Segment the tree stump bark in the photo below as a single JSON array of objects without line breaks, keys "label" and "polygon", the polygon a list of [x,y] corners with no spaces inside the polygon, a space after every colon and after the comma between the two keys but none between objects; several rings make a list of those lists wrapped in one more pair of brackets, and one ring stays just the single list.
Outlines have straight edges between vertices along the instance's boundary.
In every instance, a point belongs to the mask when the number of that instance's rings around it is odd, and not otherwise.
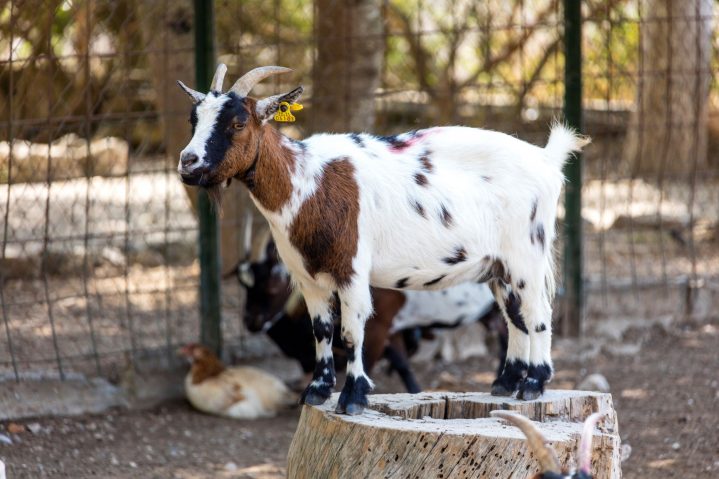
[{"label": "tree stump bark", "polygon": [[539,400],[527,401],[492,396],[487,393],[434,393],[371,395],[369,409],[361,416],[338,415],[333,412],[337,401],[337,393],[323,406],[304,406],[288,455],[288,478],[379,478],[383,477],[412,478],[529,478],[539,472],[539,466],[519,429],[489,415],[490,411],[498,409],[516,411],[537,422],[537,426],[555,450],[562,465],[568,468],[576,467],[576,454],[583,422],[592,412],[603,412],[607,415],[599,422],[592,444],[592,471],[596,479],[621,478],[620,441],[616,416],[610,394],[558,390],[546,392]]}]

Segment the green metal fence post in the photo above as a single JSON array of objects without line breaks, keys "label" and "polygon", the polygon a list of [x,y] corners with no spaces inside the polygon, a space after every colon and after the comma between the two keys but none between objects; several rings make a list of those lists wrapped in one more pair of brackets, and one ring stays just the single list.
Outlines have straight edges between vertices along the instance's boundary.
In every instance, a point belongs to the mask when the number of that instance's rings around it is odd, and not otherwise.
[{"label": "green metal fence post", "polygon": [[[200,341],[209,348],[219,354],[222,347],[220,293],[220,260],[219,233],[217,217],[206,192],[200,189],[198,199],[200,280],[200,308],[201,316]],[[195,44],[196,86],[197,90],[205,92],[209,91],[212,76],[214,72],[214,63],[213,0],[194,0],[195,22]]]},{"label": "green metal fence post", "polygon": [[[582,175],[582,160],[579,154],[564,167],[567,180],[565,192],[565,237],[564,260],[564,285],[566,293],[566,309],[561,331],[565,336],[578,336],[581,331],[583,316],[583,269],[581,199]],[[564,0],[565,93],[564,98],[564,120],[578,131],[582,132],[582,68],[581,43],[582,39],[581,0]]]}]

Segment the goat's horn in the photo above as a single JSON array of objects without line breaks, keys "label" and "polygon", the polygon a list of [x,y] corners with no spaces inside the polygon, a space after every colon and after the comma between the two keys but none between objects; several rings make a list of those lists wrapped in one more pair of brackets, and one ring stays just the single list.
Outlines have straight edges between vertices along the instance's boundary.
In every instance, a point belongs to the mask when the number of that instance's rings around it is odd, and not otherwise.
[{"label": "goat's horn", "polygon": [[592,442],[594,430],[597,423],[606,413],[597,412],[590,415],[584,422],[583,429],[578,452],[578,462],[579,470],[588,475],[591,473]]},{"label": "goat's horn", "polygon": [[210,89],[213,91],[222,92],[222,87],[224,82],[224,78],[227,70],[227,66],[221,62],[217,68],[212,80]]},{"label": "goat's horn", "polygon": [[274,74],[286,73],[292,71],[291,69],[277,66],[268,66],[264,67],[258,67],[248,72],[236,81],[234,85],[232,86],[231,91],[242,97],[247,96],[253,87],[262,80]]},{"label": "goat's horn", "polygon": [[490,411],[491,416],[501,418],[508,421],[520,429],[526,437],[529,445],[531,449],[535,454],[542,468],[542,472],[549,472],[557,474],[561,474],[561,466],[554,450],[548,445],[546,440],[541,433],[528,418],[516,413],[502,410]]},{"label": "goat's horn", "polygon": [[243,245],[245,258],[249,261],[252,251],[252,238],[253,216],[252,211],[249,206],[246,209],[243,237]]},{"label": "goat's horn", "polygon": [[183,91],[191,97],[194,103],[198,103],[204,99],[206,95],[202,93],[192,89],[188,87],[182,82],[178,80],[177,82]]}]

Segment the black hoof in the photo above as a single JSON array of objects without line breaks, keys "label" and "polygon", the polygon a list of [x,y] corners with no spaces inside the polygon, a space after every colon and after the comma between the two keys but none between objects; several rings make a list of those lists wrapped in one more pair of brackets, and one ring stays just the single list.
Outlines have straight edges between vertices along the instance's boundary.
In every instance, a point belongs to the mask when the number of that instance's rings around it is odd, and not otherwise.
[{"label": "black hoof", "polygon": [[494,396],[510,396],[517,391],[520,383],[527,375],[528,365],[521,360],[511,359],[505,363],[502,373],[492,384],[491,394]]},{"label": "black hoof", "polygon": [[544,390],[543,384],[539,381],[533,378],[527,378],[521,384],[517,395],[517,399],[528,401],[537,399],[543,394]]},{"label": "black hoof", "polygon": [[324,404],[331,395],[332,391],[332,387],[325,384],[316,385],[313,381],[305,390],[302,394],[300,400],[300,404],[315,405],[319,405]]},{"label": "black hoof", "polygon": [[511,396],[516,391],[508,389],[502,384],[495,381],[492,386],[491,391],[491,396],[499,396],[506,397]]},{"label": "black hoof", "polygon": [[350,415],[360,415],[364,412],[365,408],[364,406],[357,404],[349,404],[346,409],[345,414]]},{"label": "black hoof", "polygon": [[371,389],[370,385],[365,377],[360,377],[356,378],[351,375],[347,375],[346,381],[339,397],[335,412],[339,414],[357,415],[361,414],[368,405],[367,395]]}]

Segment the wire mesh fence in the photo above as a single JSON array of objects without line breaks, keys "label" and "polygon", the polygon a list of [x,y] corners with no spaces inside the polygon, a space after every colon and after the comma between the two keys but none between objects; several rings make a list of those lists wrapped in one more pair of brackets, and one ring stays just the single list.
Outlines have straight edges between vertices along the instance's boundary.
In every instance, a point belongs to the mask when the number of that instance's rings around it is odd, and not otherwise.
[{"label": "wire mesh fence", "polygon": [[[80,373],[113,378],[147,358],[171,360],[176,345],[199,337],[196,201],[175,176],[177,154],[189,137],[188,104],[174,81],[194,82],[193,10],[191,1],[15,0],[0,4],[0,109],[0,210],[2,237],[0,244],[0,377],[12,379]],[[710,0],[596,0],[583,4],[584,129],[594,140],[584,156],[583,219],[588,326],[605,317],[655,318],[665,316],[710,315],[719,277],[719,112],[717,6]],[[504,131],[543,145],[551,118],[561,116],[564,87],[562,3],[557,0],[467,1],[406,0],[351,2],[324,0],[215,1],[216,58],[229,66],[229,80],[256,66],[274,64],[292,67],[296,72],[258,85],[252,94],[266,96],[302,84],[307,88],[297,123],[281,128],[297,138],[318,131],[366,130],[386,134],[438,124],[465,124]],[[223,271],[229,271],[241,256],[241,231],[247,200],[239,186],[232,185],[221,226]],[[222,282],[224,340],[237,345],[245,336],[240,319],[243,293],[232,278]]]}]

